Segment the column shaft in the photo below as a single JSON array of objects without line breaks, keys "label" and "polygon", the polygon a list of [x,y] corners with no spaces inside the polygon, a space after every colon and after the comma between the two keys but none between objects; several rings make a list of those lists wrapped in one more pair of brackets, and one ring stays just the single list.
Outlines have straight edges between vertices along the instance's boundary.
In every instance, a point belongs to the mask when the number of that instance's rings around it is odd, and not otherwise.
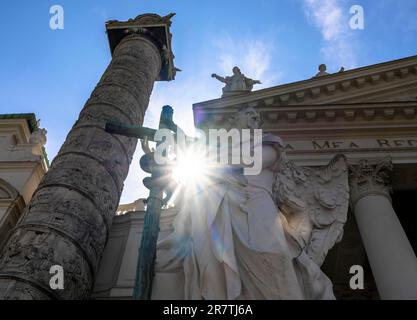
[{"label": "column shaft", "polygon": [[368,195],[358,200],[354,209],[355,215],[362,238],[381,299],[417,299],[417,260],[416,256],[389,200],[385,196],[379,195]]},{"label": "column shaft", "polygon": [[371,166],[366,160],[361,160],[358,166],[351,166],[350,182],[351,198],[351,208],[353,208],[358,226],[379,293],[381,299],[417,299],[417,258],[394,210],[391,203],[390,193],[391,189],[391,178],[393,166],[389,158]]},{"label": "column shaft", "polygon": [[[0,299],[47,299],[51,298],[80,299],[88,297],[93,284],[94,276],[104,249],[114,213],[118,205],[123,186],[136,145],[136,139],[113,135],[104,131],[106,121],[111,120],[129,124],[141,124],[154,83],[160,73],[162,61],[159,48],[145,36],[138,34],[131,34],[124,37],[114,50],[112,60],[81,112],[78,119],[69,133],[65,142],[27,207],[24,215],[5,246],[0,261]],[[61,265],[64,271],[64,290],[52,290],[49,285],[50,277],[49,270],[52,265]]]}]

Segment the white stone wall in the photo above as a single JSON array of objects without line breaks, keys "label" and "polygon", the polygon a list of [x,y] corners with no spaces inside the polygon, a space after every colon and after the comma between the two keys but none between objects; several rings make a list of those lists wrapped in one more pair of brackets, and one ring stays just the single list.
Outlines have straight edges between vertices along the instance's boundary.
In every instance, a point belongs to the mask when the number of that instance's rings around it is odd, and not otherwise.
[{"label": "white stone wall", "polygon": [[[114,218],[108,241],[101,260],[99,270],[95,279],[95,285],[93,291],[92,298],[99,299],[131,299],[133,292],[138,255],[138,251],[142,234],[145,211],[134,211],[120,215],[116,215]],[[167,236],[172,230],[172,222],[176,214],[176,210],[172,207],[171,209],[163,210],[161,216],[161,228],[159,238],[160,240]]]}]

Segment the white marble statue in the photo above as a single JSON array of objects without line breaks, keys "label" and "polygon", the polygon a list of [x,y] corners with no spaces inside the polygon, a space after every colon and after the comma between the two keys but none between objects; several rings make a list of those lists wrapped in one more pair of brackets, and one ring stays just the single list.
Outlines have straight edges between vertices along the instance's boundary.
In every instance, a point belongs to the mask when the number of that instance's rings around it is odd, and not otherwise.
[{"label": "white marble statue", "polygon": [[[348,189],[347,168],[344,156],[337,156],[326,167],[314,169],[298,167],[286,160],[281,139],[271,134],[264,134],[263,139],[263,169],[259,175],[225,174],[208,179],[204,187],[188,191],[187,197],[174,222],[174,232],[158,243],[153,295],[154,299],[334,299],[331,280],[319,269],[329,249],[341,239],[348,209]],[[235,127],[249,128],[260,123],[260,116],[252,107],[239,111]]]},{"label": "white marble statue", "polygon": [[255,80],[248,78],[243,74],[241,72],[239,68],[236,65],[232,70],[234,75],[230,76],[222,77],[216,74],[212,74],[211,76],[221,82],[225,83],[225,87],[221,90],[223,91],[223,96],[239,94],[250,92],[252,89],[254,84],[261,84],[260,80]]}]

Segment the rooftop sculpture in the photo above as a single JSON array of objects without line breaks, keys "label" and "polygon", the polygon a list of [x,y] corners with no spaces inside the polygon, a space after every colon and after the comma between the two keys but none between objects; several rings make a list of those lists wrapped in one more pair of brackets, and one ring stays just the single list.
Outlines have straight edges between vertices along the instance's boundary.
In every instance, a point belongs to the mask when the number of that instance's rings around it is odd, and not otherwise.
[{"label": "rooftop sculpture", "polygon": [[[324,64],[320,64],[318,68],[319,72],[312,78],[317,77],[319,77],[327,75],[329,75],[329,73],[327,71],[327,66]],[[344,72],[345,70],[346,69],[342,66],[339,70],[338,72],[341,73],[339,72]]]},{"label": "rooftop sculpture", "polygon": [[243,74],[241,72],[239,68],[235,66],[232,71],[233,71],[233,75],[224,77],[219,76],[216,74],[212,74],[211,76],[216,79],[226,84],[222,89],[222,97],[246,93],[250,92],[252,89],[254,84],[261,84],[260,80],[255,80],[248,78]]}]

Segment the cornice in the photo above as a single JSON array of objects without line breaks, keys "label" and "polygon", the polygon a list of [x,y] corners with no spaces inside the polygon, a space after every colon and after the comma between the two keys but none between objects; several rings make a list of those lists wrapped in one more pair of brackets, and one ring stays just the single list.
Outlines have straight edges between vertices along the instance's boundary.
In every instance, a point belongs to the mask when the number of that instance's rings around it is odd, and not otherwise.
[{"label": "cornice", "polygon": [[[37,167],[41,164],[41,161],[37,160],[35,161],[4,161],[0,162],[0,171],[5,170],[21,170],[30,169],[32,170]],[[44,166],[39,167],[46,172]]]},{"label": "cornice", "polygon": [[26,119],[30,129],[30,132],[32,132],[38,129],[37,121],[36,119],[36,115],[33,113],[19,113],[15,114],[0,114],[0,120],[9,119]]},{"label": "cornice", "polygon": [[[269,107],[256,108],[264,120],[263,130],[267,132],[275,131],[280,132],[288,131],[292,132],[313,130],[314,132],[318,131],[335,130],[343,131],[368,130],[384,130],[391,129],[394,131],[408,131],[417,132],[417,101],[413,102],[392,102],[370,103],[338,104],[316,105],[299,105],[295,108],[291,106],[284,106],[279,108]],[[212,109],[204,111],[204,122],[199,125],[200,128],[219,128],[228,126],[228,120],[232,114],[236,112],[236,108],[230,108],[226,109]]]},{"label": "cornice", "polygon": [[18,139],[18,143],[22,143],[25,144],[29,143],[29,139],[31,134],[31,129],[28,124],[28,120],[23,118],[7,118],[3,117],[9,115],[0,115],[0,135],[5,134],[15,134],[17,139]]}]

